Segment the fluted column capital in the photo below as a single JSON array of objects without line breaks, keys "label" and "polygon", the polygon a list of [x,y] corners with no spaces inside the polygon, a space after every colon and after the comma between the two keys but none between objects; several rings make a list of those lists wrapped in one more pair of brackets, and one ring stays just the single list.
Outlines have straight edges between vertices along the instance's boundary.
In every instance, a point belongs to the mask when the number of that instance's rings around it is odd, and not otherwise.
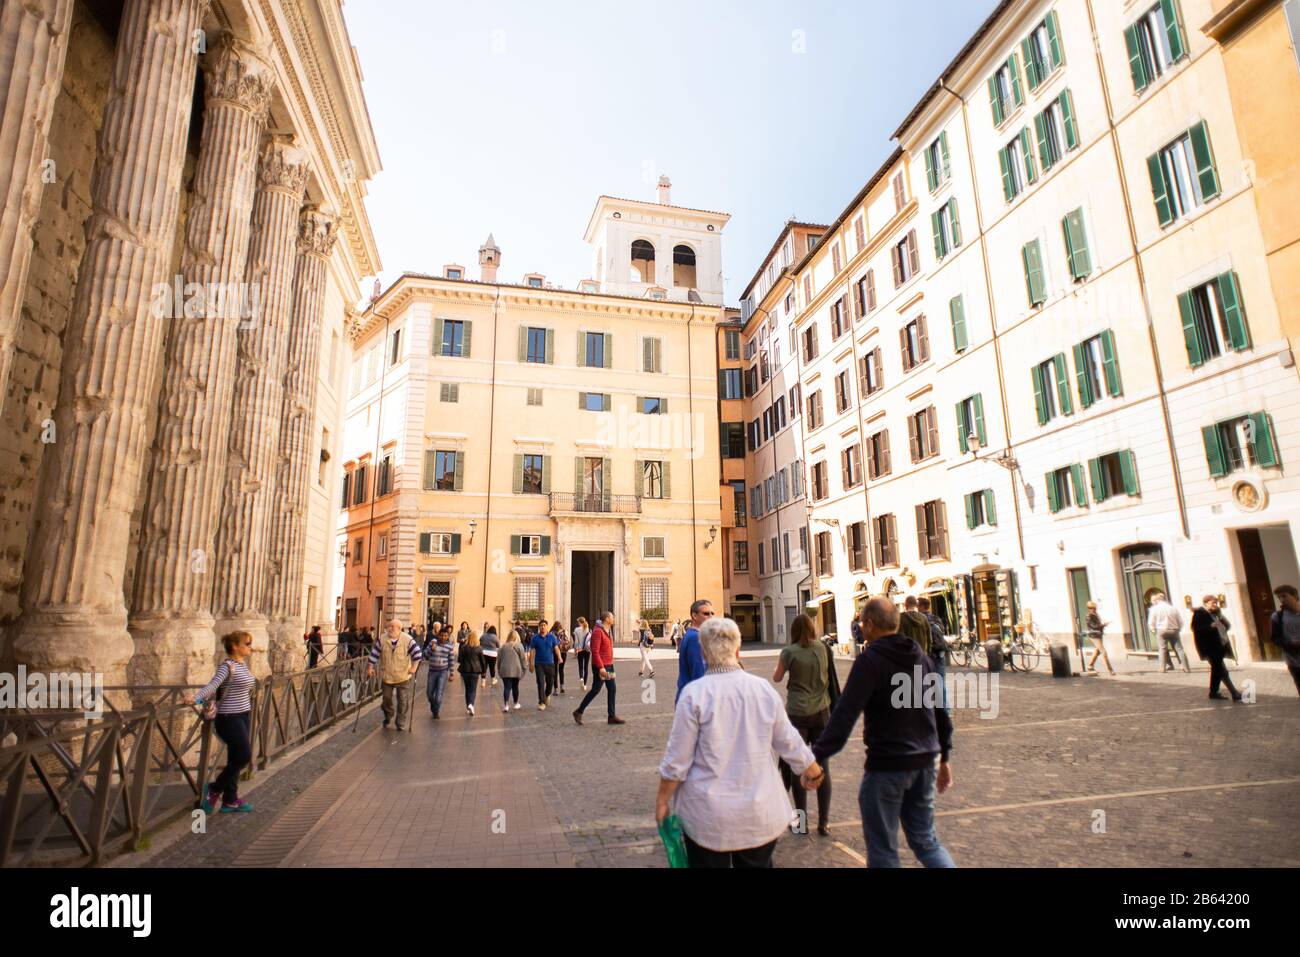
[{"label": "fluted column capital", "polygon": [[308,154],[296,144],[293,135],[276,133],[268,136],[261,151],[258,173],[258,187],[267,190],[280,190],[300,198],[305,188],[310,169]]},{"label": "fluted column capital", "polygon": [[247,110],[261,119],[265,118],[275,85],[272,69],[259,49],[228,34],[223,34],[203,57],[201,63],[205,84],[205,103],[226,102]]},{"label": "fluted column capital", "polygon": [[328,258],[337,239],[338,233],[338,223],[335,214],[314,204],[309,204],[303,208],[300,218],[298,241],[299,253],[315,255],[321,258]]}]

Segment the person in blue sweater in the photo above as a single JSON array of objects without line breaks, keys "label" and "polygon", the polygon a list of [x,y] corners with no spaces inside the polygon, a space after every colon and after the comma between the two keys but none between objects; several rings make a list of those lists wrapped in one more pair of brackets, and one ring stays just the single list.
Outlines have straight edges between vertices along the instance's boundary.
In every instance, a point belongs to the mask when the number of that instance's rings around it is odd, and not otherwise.
[{"label": "person in blue sweater", "polygon": [[714,612],[710,601],[706,599],[698,599],[690,605],[691,624],[686,630],[679,644],[679,669],[675,702],[686,685],[704,675],[706,668],[699,638],[699,630],[703,623],[713,616]]},{"label": "person in blue sweater", "polygon": [[899,867],[897,827],[901,824],[910,848],[925,867],[954,867],[954,862],[934,830],[934,796],[952,787],[953,779],[949,758],[952,746],[952,720],[940,703],[939,679],[931,659],[911,638],[898,634],[900,612],[888,598],[876,595],[865,604],[860,617],[867,648],[856,658],[828,725],[811,748],[819,766],[843,748],[860,714],[864,716],[864,739],[867,754],[859,801],[869,867]]}]

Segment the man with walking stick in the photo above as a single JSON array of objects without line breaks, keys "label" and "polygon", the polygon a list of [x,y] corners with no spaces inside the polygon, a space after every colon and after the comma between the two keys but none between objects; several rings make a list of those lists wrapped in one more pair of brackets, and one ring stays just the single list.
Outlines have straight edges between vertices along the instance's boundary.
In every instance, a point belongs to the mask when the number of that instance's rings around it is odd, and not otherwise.
[{"label": "man with walking stick", "polygon": [[382,708],[384,715],[384,729],[388,728],[395,718],[397,731],[403,731],[403,719],[410,720],[411,680],[418,670],[422,655],[419,644],[415,639],[403,632],[401,620],[391,617],[387,624],[385,636],[375,641],[370,650],[367,677],[372,677],[375,672],[375,665],[379,663],[382,682]]}]

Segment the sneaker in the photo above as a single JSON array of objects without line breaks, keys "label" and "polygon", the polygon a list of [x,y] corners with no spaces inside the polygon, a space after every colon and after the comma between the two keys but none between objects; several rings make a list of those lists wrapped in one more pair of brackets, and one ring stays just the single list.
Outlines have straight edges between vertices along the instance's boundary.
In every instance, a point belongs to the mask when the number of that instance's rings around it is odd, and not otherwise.
[{"label": "sneaker", "polygon": [[473,706],[472,704],[467,706],[467,712],[470,716],[474,716],[475,712],[474,704]]},{"label": "sneaker", "polygon": [[219,791],[211,787],[206,789],[200,805],[205,815],[209,815],[213,813],[216,805],[221,796]]},{"label": "sneaker", "polygon": [[517,711],[521,709],[521,705],[517,700],[514,705],[514,710],[516,710]]},{"label": "sneaker", "polygon": [[253,806],[247,801],[242,800],[233,805],[227,804],[223,804],[220,813],[245,813],[253,811]]},{"label": "sneaker", "polygon": [[607,718],[607,723],[611,725],[617,725],[626,724],[625,720],[619,717],[615,716],[611,716]]},{"label": "sneaker", "polygon": [[538,708],[539,710],[544,711],[547,709],[547,704],[544,702],[540,702]]},{"label": "sneaker", "polygon": [[510,709],[508,704],[507,704],[503,706],[502,711],[504,713],[509,713]]},{"label": "sneaker", "polygon": [[575,710],[572,714],[576,724],[581,725],[583,724],[582,715],[581,711]]}]

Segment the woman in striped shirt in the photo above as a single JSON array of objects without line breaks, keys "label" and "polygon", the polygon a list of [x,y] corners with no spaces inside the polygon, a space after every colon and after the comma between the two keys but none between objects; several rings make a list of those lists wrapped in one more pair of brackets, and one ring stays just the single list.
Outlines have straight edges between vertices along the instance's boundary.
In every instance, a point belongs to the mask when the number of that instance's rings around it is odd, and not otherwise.
[{"label": "woman in striped shirt", "polygon": [[201,806],[206,814],[211,814],[218,795],[222,801],[221,813],[250,812],[253,806],[238,797],[238,777],[251,760],[251,692],[256,680],[245,665],[253,650],[253,638],[247,631],[236,631],[223,636],[222,641],[228,657],[220,665],[211,681],[193,696],[194,703],[200,706],[220,691],[214,725],[215,732],[227,748],[227,763],[221,773],[208,787]]}]

